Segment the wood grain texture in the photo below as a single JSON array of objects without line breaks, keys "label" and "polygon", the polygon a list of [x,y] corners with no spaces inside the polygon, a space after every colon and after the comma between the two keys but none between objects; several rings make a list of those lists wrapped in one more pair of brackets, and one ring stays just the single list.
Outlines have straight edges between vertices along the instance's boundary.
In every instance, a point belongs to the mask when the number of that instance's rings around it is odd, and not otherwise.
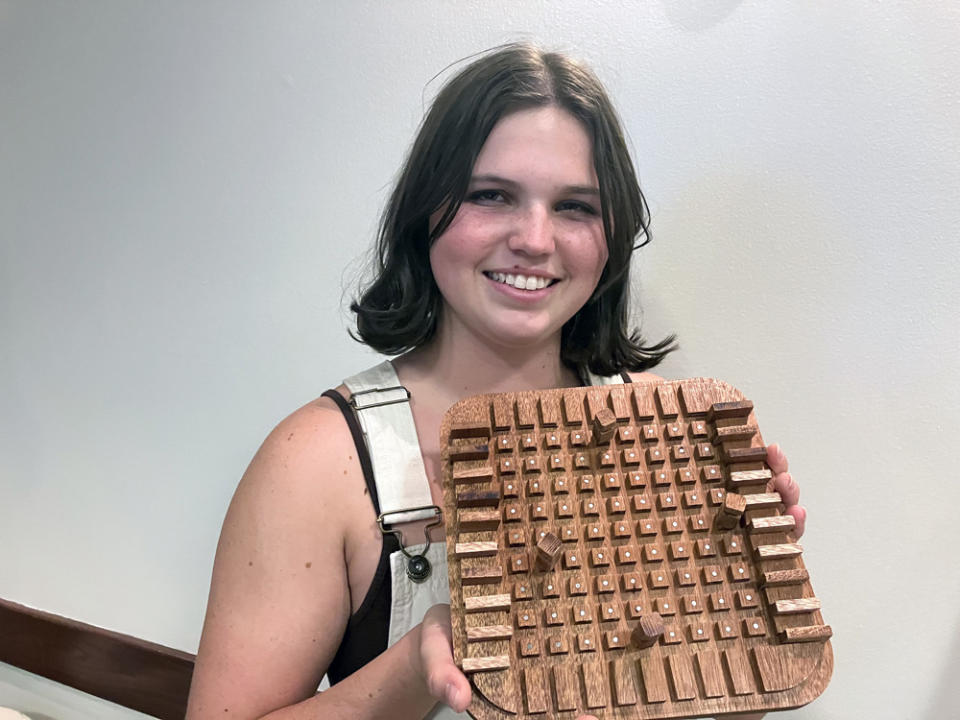
[{"label": "wood grain texture", "polygon": [[193,655],[139,639],[23,606],[0,599],[0,661],[118,704],[164,720],[172,720],[184,717],[194,662]]},{"label": "wood grain texture", "polygon": [[[469,671],[476,693],[468,713],[480,720],[525,720],[536,716],[571,720],[588,711],[608,720],[672,718],[794,708],[811,701],[823,691],[832,671],[831,631],[825,624],[801,556],[795,552],[779,494],[765,492],[771,475],[753,406],[735,389],[718,381],[694,379],[671,383],[571,389],[468,398],[450,410],[443,426],[444,508],[452,520],[446,527],[455,661]],[[632,641],[642,621],[660,612],[665,632],[646,648]],[[482,436],[482,428],[468,425],[479,417],[488,418],[490,455],[464,453],[461,447]],[[497,507],[466,507],[457,503],[478,501],[464,491],[474,485],[485,492],[499,487],[502,495]],[[725,507],[740,512],[744,528],[720,529],[715,521]],[[449,438],[446,430],[456,422],[477,436]],[[560,558],[554,566],[537,561],[558,544]],[[476,484],[462,481],[471,476],[487,478]]]}]

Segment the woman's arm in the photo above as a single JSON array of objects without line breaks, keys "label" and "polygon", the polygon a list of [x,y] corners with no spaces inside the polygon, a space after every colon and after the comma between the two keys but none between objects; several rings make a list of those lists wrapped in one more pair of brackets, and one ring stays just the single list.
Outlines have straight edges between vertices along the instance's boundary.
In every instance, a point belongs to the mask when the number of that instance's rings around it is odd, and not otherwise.
[{"label": "woman's arm", "polygon": [[423,678],[428,671],[442,681],[442,665],[425,670],[420,655],[422,637],[419,626],[372,662],[330,690],[315,696],[316,688],[336,652],[352,610],[345,553],[348,524],[358,519],[348,516],[350,486],[341,479],[351,474],[356,452],[338,410],[325,399],[301,409],[281,423],[264,442],[241,481],[228,510],[217,551],[207,612],[188,702],[187,720],[237,718],[402,717],[421,718],[435,703]]}]

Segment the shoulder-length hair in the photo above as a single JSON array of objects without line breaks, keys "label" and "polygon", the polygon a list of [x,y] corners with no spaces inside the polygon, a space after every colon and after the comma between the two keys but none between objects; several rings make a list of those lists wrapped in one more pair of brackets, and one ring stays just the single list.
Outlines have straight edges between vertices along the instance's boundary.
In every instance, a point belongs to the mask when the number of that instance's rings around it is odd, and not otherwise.
[{"label": "shoulder-length hair", "polygon": [[[612,375],[623,370],[640,371],[657,365],[675,346],[673,335],[653,345],[645,345],[639,331],[629,329],[629,268],[633,250],[648,243],[649,210],[639,186],[617,114],[603,87],[591,70],[559,53],[547,52],[526,44],[511,44],[496,48],[471,63],[443,86],[423,121],[381,219],[376,250],[375,278],[350,307],[356,315],[357,339],[385,354],[395,355],[428,343],[435,334],[443,302],[428,261],[431,244],[449,227],[466,194],[475,162],[490,132],[501,118],[520,110],[549,106],[561,107],[581,122],[592,142],[594,164],[599,183],[603,225],[609,256],[597,287],[585,305],[561,328],[561,358],[566,365],[577,370],[585,368],[598,375]],[[430,216],[442,210],[438,221],[431,231]]]}]

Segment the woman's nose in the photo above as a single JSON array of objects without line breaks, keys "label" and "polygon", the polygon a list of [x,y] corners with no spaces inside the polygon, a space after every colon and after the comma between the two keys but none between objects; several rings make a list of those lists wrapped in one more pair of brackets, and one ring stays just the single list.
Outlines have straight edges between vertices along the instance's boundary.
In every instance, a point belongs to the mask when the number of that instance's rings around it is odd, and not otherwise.
[{"label": "woman's nose", "polygon": [[508,245],[513,251],[527,255],[535,256],[553,253],[556,247],[555,228],[549,210],[542,208],[534,207],[518,216],[516,225],[512,228]]}]

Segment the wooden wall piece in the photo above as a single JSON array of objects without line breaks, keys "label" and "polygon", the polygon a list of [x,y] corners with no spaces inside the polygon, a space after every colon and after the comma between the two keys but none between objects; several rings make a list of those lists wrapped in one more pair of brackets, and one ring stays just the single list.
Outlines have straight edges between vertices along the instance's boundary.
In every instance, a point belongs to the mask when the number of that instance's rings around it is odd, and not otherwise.
[{"label": "wooden wall piece", "polygon": [[[736,389],[715,380],[694,379],[677,382],[516,393],[468,398],[449,411],[442,426],[443,477],[454,655],[477,691],[468,712],[479,720],[573,719],[586,712],[612,720],[636,720],[758,712],[796,707],[814,699],[825,687],[832,671],[831,628],[825,623],[798,545],[778,494],[765,492],[771,476],[753,406]],[[721,529],[716,520],[731,510],[746,529]],[[663,631],[644,632],[642,622],[659,619]]]}]

